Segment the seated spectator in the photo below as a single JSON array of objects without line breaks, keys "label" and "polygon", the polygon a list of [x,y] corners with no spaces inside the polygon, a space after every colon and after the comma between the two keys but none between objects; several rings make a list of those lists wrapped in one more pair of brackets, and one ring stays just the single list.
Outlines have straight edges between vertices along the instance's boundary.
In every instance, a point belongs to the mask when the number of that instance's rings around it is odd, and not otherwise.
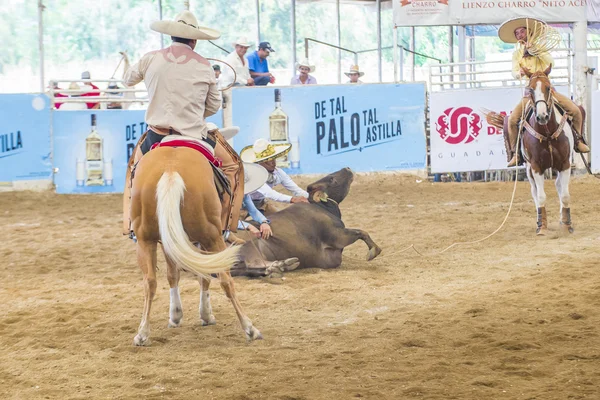
[{"label": "seated spectator", "polygon": [[255,85],[260,86],[265,86],[269,83],[275,83],[275,78],[269,71],[267,57],[274,51],[271,47],[269,42],[261,42],[258,47],[258,50],[247,57],[250,74],[254,81]]},{"label": "seated spectator", "polygon": [[[245,37],[241,37],[233,43],[235,50],[228,55],[225,59],[225,62],[235,69],[236,76],[235,79],[235,85],[248,86],[254,86],[254,80],[250,75],[248,66],[248,62],[245,55],[250,45]],[[225,68],[220,77],[222,87],[224,88],[230,85],[234,82],[234,74],[230,67]]]},{"label": "seated spectator", "polygon": [[313,84],[317,84],[317,80],[312,76],[308,74],[315,71],[315,66],[309,63],[308,59],[305,59],[297,64],[296,67],[299,72],[299,74],[295,76],[291,79],[291,85]]},{"label": "seated spectator", "polygon": [[215,63],[212,67],[215,73],[215,75],[217,82],[217,88],[219,89],[223,88],[221,86],[220,74],[221,76],[221,70],[220,65],[216,64]]},{"label": "seated spectator", "polygon": [[350,79],[347,83],[357,83],[359,84],[364,83],[358,79],[361,77],[364,75],[364,72],[359,71],[359,69],[358,65],[352,65],[348,71],[349,72],[345,72],[345,75],[349,77]]},{"label": "seated spectator", "polygon": [[[81,76],[81,79],[86,80],[86,82],[82,82],[84,85],[80,88],[86,92],[80,95],[86,97],[96,97],[100,95],[100,89],[88,80],[92,79],[89,71],[84,71]],[[95,102],[91,102],[86,104],[88,109],[98,109],[101,103]]]},{"label": "seated spectator", "polygon": [[[57,97],[59,98],[64,97],[68,97],[68,95],[66,94],[59,93],[55,92],[58,91],[63,90],[57,85],[59,84],[55,81],[52,82],[54,92],[54,96],[55,98]],[[56,100],[55,99],[54,106],[56,109],[60,109],[60,107],[65,103],[60,102],[56,102]]]},{"label": "seated spectator", "polygon": [[[65,102],[61,107],[61,111],[70,110],[83,110],[87,109],[86,103],[76,102]],[[69,95],[69,98],[81,98],[81,88],[76,82],[72,82],[69,86],[68,90],[74,91],[78,91],[78,93],[73,93]]]}]

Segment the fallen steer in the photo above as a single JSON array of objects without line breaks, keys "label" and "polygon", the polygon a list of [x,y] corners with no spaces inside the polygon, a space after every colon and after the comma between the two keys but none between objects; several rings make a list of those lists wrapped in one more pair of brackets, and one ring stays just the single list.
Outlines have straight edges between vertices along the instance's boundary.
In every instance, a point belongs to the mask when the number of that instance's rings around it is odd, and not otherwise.
[{"label": "fallen steer", "polygon": [[367,232],[357,229],[346,229],[341,217],[339,204],[348,194],[354,175],[350,168],[344,168],[321,179],[307,187],[310,204],[294,204],[270,216],[271,226],[274,234],[269,240],[253,239],[243,245],[239,254],[240,259],[231,270],[232,276],[248,276],[253,277],[270,275],[278,270],[282,272],[286,271],[286,263],[282,261],[272,263],[277,260],[287,260],[295,258],[293,268],[335,268],[341,265],[343,248],[361,239],[370,247],[366,258],[368,262],[381,254],[381,248],[374,243]]}]

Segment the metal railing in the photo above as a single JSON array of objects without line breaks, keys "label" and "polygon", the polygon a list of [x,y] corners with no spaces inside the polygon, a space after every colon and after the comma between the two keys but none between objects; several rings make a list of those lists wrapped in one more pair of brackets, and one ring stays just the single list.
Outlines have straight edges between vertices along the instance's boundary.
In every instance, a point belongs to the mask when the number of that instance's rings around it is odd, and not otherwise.
[{"label": "metal railing", "polygon": [[[500,60],[496,61],[485,61],[454,63],[448,63],[430,66],[428,83],[430,91],[454,89],[490,89],[505,86],[516,86],[520,85],[520,80],[516,79],[512,76],[512,64],[510,68],[503,67],[493,68],[494,65],[511,63],[511,60]],[[570,56],[554,57],[555,62],[566,61],[557,65],[552,67],[552,83],[556,86],[568,86],[570,96],[572,83],[572,62]],[[493,69],[477,69],[483,66],[491,66]]]},{"label": "metal railing", "polygon": [[[108,103],[138,103],[143,104],[149,101],[147,94],[147,90],[143,89],[122,88],[76,89],[67,89],[57,88],[54,86],[63,83],[71,84],[74,83],[97,83],[120,84],[124,86],[124,81],[115,79],[106,80],[100,79],[89,80],[81,79],[74,80],[62,79],[53,79],[49,81],[49,87],[48,94],[54,109],[56,103],[66,104],[69,103],[99,103],[101,109]],[[68,95],[68,97],[55,97],[56,94]],[[95,93],[99,94],[95,96],[90,95],[82,96],[84,94]],[[137,97],[135,93],[143,93],[145,96]]]}]

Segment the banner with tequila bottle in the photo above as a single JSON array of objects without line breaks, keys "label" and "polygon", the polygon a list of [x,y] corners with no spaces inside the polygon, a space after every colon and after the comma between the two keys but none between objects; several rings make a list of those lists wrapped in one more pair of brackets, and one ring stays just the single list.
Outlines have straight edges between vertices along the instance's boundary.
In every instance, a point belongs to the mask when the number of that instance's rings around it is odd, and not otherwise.
[{"label": "banner with tequila bottle", "polygon": [[292,142],[292,148],[287,157],[278,160],[278,165],[293,174],[312,173],[329,173],[347,166],[358,172],[425,169],[426,165],[425,118],[425,97],[426,89],[424,83],[404,84],[311,85],[302,85],[276,88],[272,87],[232,88],[232,123],[241,127],[233,146],[238,152],[258,139],[263,138],[275,143]]},{"label": "banner with tequila bottle", "polygon": [[38,94],[2,94],[0,100],[0,186],[12,186],[15,181],[46,181],[50,184],[52,176],[52,166],[50,156],[50,102],[47,96]]},{"label": "banner with tequila bottle", "polygon": [[[146,131],[145,110],[79,110],[77,111],[60,111],[53,113],[54,165],[56,169],[55,180],[56,193],[123,193],[127,163],[141,135]],[[220,112],[206,119],[222,127],[222,113]]]}]

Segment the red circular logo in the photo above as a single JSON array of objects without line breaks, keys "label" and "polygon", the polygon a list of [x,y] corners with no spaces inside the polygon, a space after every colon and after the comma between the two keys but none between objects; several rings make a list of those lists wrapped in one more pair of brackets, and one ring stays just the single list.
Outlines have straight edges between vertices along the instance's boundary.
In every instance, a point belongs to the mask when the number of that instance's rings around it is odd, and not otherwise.
[{"label": "red circular logo", "polygon": [[436,124],[436,129],[442,139],[449,144],[464,144],[472,142],[479,134],[482,127],[481,121],[481,117],[469,107],[452,107],[447,109],[438,117]]}]

